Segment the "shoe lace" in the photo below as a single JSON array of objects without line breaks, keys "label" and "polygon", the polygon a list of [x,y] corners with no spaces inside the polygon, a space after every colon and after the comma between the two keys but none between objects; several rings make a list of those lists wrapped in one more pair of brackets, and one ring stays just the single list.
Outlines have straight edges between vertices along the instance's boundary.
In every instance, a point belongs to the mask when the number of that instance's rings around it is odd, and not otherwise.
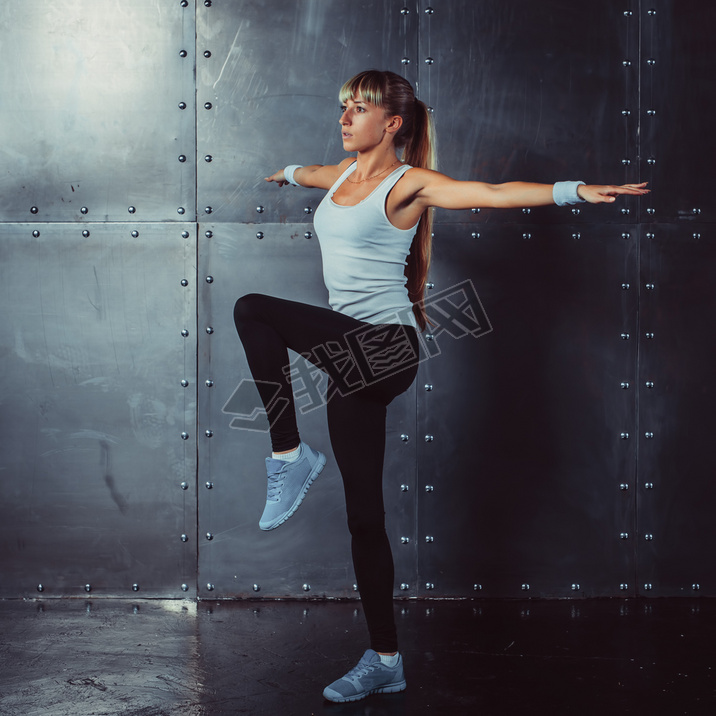
[{"label": "shoe lace", "polygon": [[281,469],[268,474],[268,480],[267,499],[273,501],[277,501],[282,489],[285,475],[282,474]]},{"label": "shoe lace", "polygon": [[367,674],[374,669],[378,665],[374,663],[369,664],[363,663],[359,663],[349,671],[345,678],[353,678],[351,677],[359,678]]}]

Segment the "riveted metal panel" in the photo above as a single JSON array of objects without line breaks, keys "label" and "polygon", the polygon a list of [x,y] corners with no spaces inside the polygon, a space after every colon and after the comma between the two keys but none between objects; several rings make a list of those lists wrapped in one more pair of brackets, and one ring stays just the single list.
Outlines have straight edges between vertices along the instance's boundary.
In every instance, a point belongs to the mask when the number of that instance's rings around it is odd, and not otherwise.
[{"label": "riveted metal panel", "polygon": [[[441,170],[456,178],[498,182],[516,180],[552,183],[557,180],[580,179],[590,183],[619,183],[638,180],[637,132],[638,112],[638,4],[636,0],[615,4],[592,5],[581,3],[486,0],[479,2],[435,3],[434,12],[423,15],[420,32],[420,95],[434,109]],[[584,207],[576,217],[551,207],[533,211],[529,223],[608,222],[624,223],[636,220],[637,202],[631,199],[609,207]],[[526,221],[518,208],[476,217],[468,212],[438,212],[439,221],[491,220],[500,223]]]},{"label": "riveted metal panel", "polygon": [[[276,530],[261,532],[257,524],[266,499],[265,459],[272,451],[264,412],[260,414],[259,392],[238,413],[234,403],[227,405],[241,382],[252,379],[233,321],[233,305],[239,296],[256,292],[327,307],[327,292],[322,281],[320,253],[316,238],[305,238],[306,227],[302,224],[261,224],[261,240],[254,225],[220,223],[201,225],[199,276],[199,595],[205,598],[354,596],[349,534],[346,524],[342,481],[331,451],[325,415],[325,380],[316,391],[308,392],[294,379],[298,423],[302,439],[326,454],[329,461],[297,514]],[[388,529],[395,555],[397,580],[415,585],[415,541],[403,545],[400,537],[415,535],[415,467],[414,442],[403,443],[399,436],[414,433],[415,395],[412,389],[389,405],[385,473],[385,492]],[[231,428],[234,419],[242,417],[241,429]]]},{"label": "riveted metal panel", "polygon": [[[363,0],[354,3],[341,0],[274,0],[270,3],[234,0],[198,7],[197,26],[198,167],[198,209],[200,218],[211,221],[252,222],[259,221],[298,223],[306,216],[304,209],[315,209],[323,194],[319,191],[285,187],[282,191],[264,182],[264,177],[289,164],[336,164],[345,157],[340,141],[338,93],[342,83],[361,70],[373,67],[401,72],[414,82],[417,12],[403,12],[410,3]],[[256,207],[263,207],[259,216]]]},{"label": "riveted metal panel", "polygon": [[21,3],[3,3],[0,9],[0,81],[4,98],[0,108],[0,142],[3,168],[0,174],[0,219],[7,221],[164,221],[195,219],[194,1],[184,8],[179,1],[153,0],[68,0],[61,3],[27,0]]},{"label": "riveted metal panel", "polygon": [[88,584],[94,595],[129,595],[136,583],[141,596],[180,596],[182,583],[193,593],[195,569],[195,375],[196,367],[195,295],[195,236],[191,225],[125,224],[34,224],[0,224],[0,300],[3,306],[0,351],[2,355],[0,429],[4,441],[0,456],[0,550],[3,566],[0,593],[3,597],[36,596],[40,584],[45,596],[81,596]]},{"label": "riveted metal panel", "polygon": [[424,596],[600,596],[634,593],[635,550],[634,527],[636,448],[638,441],[632,429],[636,419],[637,238],[628,225],[539,227],[532,225],[493,226],[474,239],[474,224],[450,224],[436,227],[433,294],[470,280],[493,332],[467,333],[480,308],[476,301],[452,300],[462,311],[451,318],[446,310],[434,312],[436,355],[422,364],[418,379],[418,431],[433,439],[422,443],[418,453],[420,556],[420,586],[433,585]]},{"label": "riveted metal panel", "polygon": [[716,302],[712,268],[716,255],[716,235],[712,224],[694,224],[687,227],[682,225],[654,225],[646,227],[642,236],[641,297],[639,395],[640,410],[638,510],[639,540],[639,586],[645,596],[716,594],[716,582],[713,566],[716,556],[716,538],[713,528],[713,513],[716,502],[716,487],[713,476],[716,471],[713,437],[715,431],[713,366],[716,344],[712,328]]},{"label": "riveted metal panel", "polygon": [[716,111],[716,47],[713,41],[713,30],[716,25],[716,4],[701,0],[656,0],[641,5],[641,73],[642,77],[641,116],[642,137],[641,170],[643,180],[650,182],[652,189],[650,201],[644,203],[641,220],[648,221],[688,223],[716,221],[716,206],[714,202],[713,160],[716,155],[716,136],[710,128],[710,120]]}]

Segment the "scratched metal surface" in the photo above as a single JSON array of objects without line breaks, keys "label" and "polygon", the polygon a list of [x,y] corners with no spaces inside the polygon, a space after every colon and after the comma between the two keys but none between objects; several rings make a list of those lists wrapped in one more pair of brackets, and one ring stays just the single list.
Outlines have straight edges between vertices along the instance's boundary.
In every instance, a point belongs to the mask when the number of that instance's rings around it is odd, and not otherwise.
[{"label": "scratched metal surface", "polygon": [[[2,557],[1,596],[40,596],[36,588],[43,584],[45,596],[80,596],[88,583],[94,595],[131,594],[134,583],[142,596],[180,596],[185,582],[193,593],[196,566],[195,519],[195,387],[196,355],[194,261],[193,241],[180,235],[192,225],[150,224],[0,224],[0,303],[0,351],[2,355],[0,431],[4,436],[0,459],[3,497],[0,501],[0,553]],[[180,276],[192,278],[187,288],[180,285]],[[188,378],[191,386],[182,388],[181,379]],[[186,544],[180,540],[182,532],[191,538]],[[129,233],[139,230],[136,240]]]}]

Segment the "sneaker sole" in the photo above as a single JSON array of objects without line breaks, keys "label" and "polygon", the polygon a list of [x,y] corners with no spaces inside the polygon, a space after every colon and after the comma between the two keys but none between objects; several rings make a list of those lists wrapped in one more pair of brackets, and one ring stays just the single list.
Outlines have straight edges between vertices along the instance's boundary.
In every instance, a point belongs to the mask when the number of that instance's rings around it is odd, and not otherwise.
[{"label": "sneaker sole", "polygon": [[332,702],[338,703],[342,703],[358,701],[370,695],[384,693],[397,693],[406,689],[406,681],[404,680],[398,683],[376,688],[362,693],[347,697],[329,698],[324,691],[324,698]]},{"label": "sneaker sole", "polygon": [[284,523],[295,513],[302,502],[308,490],[317,477],[321,472],[326,463],[326,457],[320,452],[318,459],[307,479],[301,491],[294,502],[289,511],[285,513],[279,522],[269,527],[259,527],[265,531],[269,531],[278,527]]}]

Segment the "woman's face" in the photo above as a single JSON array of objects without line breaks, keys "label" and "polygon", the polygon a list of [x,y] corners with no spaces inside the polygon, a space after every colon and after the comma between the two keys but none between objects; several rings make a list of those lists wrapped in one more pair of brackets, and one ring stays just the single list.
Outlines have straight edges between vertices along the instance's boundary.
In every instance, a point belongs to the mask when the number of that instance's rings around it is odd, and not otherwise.
[{"label": "woman's face", "polygon": [[341,126],[343,145],[344,149],[349,152],[365,152],[377,146],[386,141],[392,144],[394,132],[390,131],[394,118],[387,117],[383,109],[363,99],[359,94],[346,101],[342,106],[339,122]]}]

